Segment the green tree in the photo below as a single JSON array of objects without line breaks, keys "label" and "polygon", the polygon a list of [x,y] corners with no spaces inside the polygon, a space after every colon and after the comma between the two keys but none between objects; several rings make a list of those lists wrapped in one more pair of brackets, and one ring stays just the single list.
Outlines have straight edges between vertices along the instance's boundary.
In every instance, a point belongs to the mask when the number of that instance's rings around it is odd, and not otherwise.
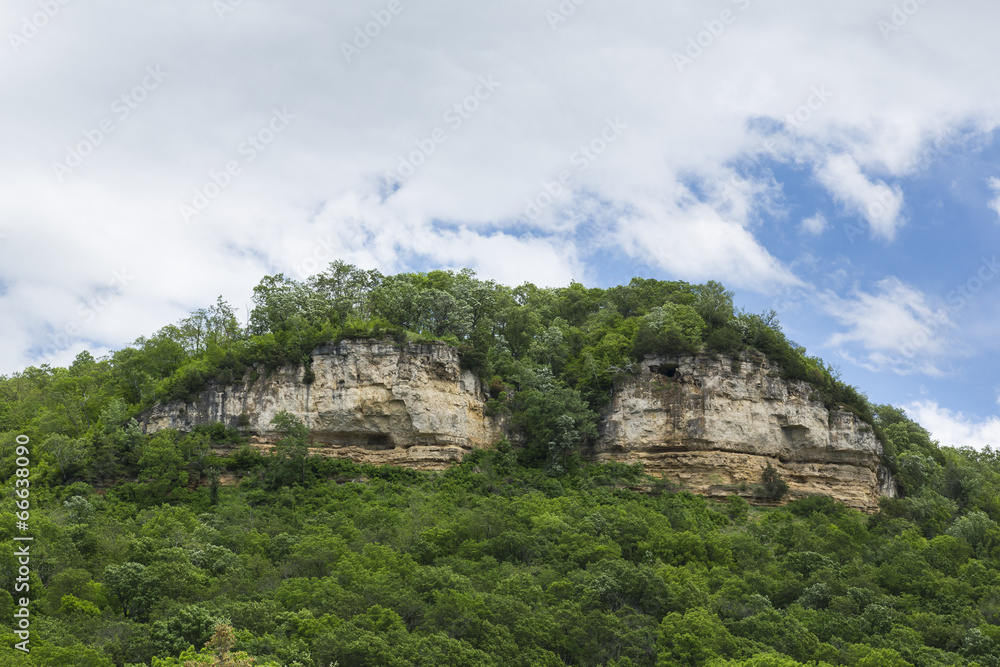
[{"label": "green tree", "polygon": [[668,302],[662,306],[655,308],[642,318],[633,342],[633,355],[640,359],[646,355],[685,354],[696,353],[701,349],[703,336],[706,326],[698,312],[692,306]]},{"label": "green tree", "polygon": [[156,654],[161,656],[170,655],[178,655],[189,646],[205,646],[216,631],[221,622],[205,609],[196,605],[190,605],[182,608],[165,621],[157,621],[152,624],[150,631],[150,637],[156,647]]},{"label": "green tree", "polygon": [[762,474],[762,485],[759,495],[762,498],[769,500],[780,500],[788,493],[789,487],[776,468],[769,461]]},{"label": "green tree", "polygon": [[739,652],[739,644],[717,617],[704,609],[692,609],[682,615],[676,612],[667,615],[661,622],[658,635],[657,667],[695,666],[702,665],[715,658],[738,657]]},{"label": "green tree", "polygon": [[308,429],[297,417],[286,411],[281,411],[270,421],[280,436],[269,459],[268,467],[270,484],[274,487],[295,483],[306,484],[309,466]]},{"label": "green tree", "polygon": [[173,496],[187,487],[189,475],[175,433],[171,431],[159,431],[142,446],[142,453],[138,461],[139,471],[139,482],[145,485],[151,498],[161,498]]},{"label": "green tree", "polygon": [[706,284],[695,286],[693,290],[696,296],[694,304],[695,310],[709,328],[718,329],[728,324],[734,317],[733,292],[726,290],[719,282],[709,280]]},{"label": "green tree", "polygon": [[148,617],[153,606],[159,598],[159,581],[149,573],[143,564],[132,562],[127,562],[120,565],[108,565],[104,572],[104,586],[110,597],[127,617],[139,622],[144,622]]},{"label": "green tree", "polygon": [[71,438],[61,434],[51,434],[43,441],[42,447],[52,458],[59,470],[60,476],[64,483],[83,474],[88,464],[87,440],[80,438]]},{"label": "green tree", "polygon": [[530,388],[517,394],[515,401],[514,421],[525,433],[526,445],[521,456],[528,462],[542,463],[553,473],[561,473],[574,466],[574,455],[585,442],[597,435],[597,416],[583,400],[578,391],[569,389],[557,383],[543,381],[538,388]]}]

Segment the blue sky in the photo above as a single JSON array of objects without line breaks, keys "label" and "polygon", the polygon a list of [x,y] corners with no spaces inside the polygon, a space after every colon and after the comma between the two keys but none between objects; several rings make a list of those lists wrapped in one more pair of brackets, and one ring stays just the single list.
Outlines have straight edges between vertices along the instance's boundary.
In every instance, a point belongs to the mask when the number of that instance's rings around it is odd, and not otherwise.
[{"label": "blue sky", "polygon": [[242,310],[262,275],[280,272],[302,278],[334,258],[390,272],[465,267],[506,283],[613,285],[637,276],[726,283],[748,311],[777,310],[788,336],[831,363],[874,400],[903,406],[945,444],[980,447],[1000,443],[999,280],[991,262],[1000,248],[1000,80],[996,75],[1000,6],[983,0],[831,0],[803,3],[732,0],[615,3],[599,0],[518,0],[488,4],[450,0],[275,3],[270,0],[179,0],[169,3],[8,1],[0,12],[0,137],[0,374],[42,363],[66,364],[82,349],[105,354],[223,296]]}]

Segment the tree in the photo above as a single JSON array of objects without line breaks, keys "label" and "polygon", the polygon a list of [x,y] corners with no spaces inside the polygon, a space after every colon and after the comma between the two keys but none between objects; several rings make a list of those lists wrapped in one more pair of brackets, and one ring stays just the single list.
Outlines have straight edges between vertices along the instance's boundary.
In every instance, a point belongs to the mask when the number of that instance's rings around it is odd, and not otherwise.
[{"label": "tree", "polygon": [[579,392],[554,383],[545,383],[536,388],[532,388],[519,392],[515,398],[514,423],[524,430],[526,438],[526,448],[522,455],[527,462],[543,463],[549,471],[558,474],[565,472],[572,466],[572,456],[586,441],[597,436],[597,416],[583,400]]},{"label": "tree", "polygon": [[661,621],[658,638],[659,653],[656,667],[673,667],[677,665],[701,665],[712,658],[731,657],[738,651],[738,643],[722,623],[717,616],[701,608],[688,611],[683,615],[675,612],[668,615]]},{"label": "tree", "polygon": [[693,287],[696,296],[694,306],[698,314],[709,327],[714,329],[723,327],[734,318],[733,292],[725,290],[722,284],[715,281],[709,281],[705,284]]},{"label": "tree", "polygon": [[787,483],[781,476],[776,468],[769,462],[768,462],[762,474],[762,479],[763,485],[759,495],[762,498],[770,500],[780,500],[788,493],[789,487]]},{"label": "tree", "polygon": [[91,472],[94,477],[104,480],[112,478],[124,467],[136,464],[140,454],[140,446],[143,436],[137,421],[132,417],[126,404],[120,398],[111,399],[101,414],[94,440],[94,450],[91,458],[93,462]]},{"label": "tree", "polygon": [[702,336],[707,326],[695,309],[689,305],[677,304],[668,302],[662,306],[655,308],[643,317],[633,342],[633,355],[640,360],[646,355],[689,354],[698,352],[702,345]]},{"label": "tree", "polygon": [[221,622],[205,609],[195,604],[182,608],[165,621],[157,621],[153,623],[150,632],[150,638],[157,647],[157,653],[161,655],[166,654],[178,655],[189,646],[205,646],[216,631]]},{"label": "tree", "polygon": [[104,586],[113,600],[127,617],[138,622],[145,622],[153,606],[159,598],[159,582],[146,570],[146,566],[133,562],[127,562],[120,565],[108,565],[104,572]]},{"label": "tree", "polygon": [[308,447],[308,429],[297,417],[286,411],[280,411],[270,422],[281,436],[276,443],[268,465],[271,488],[296,482],[305,484],[308,467],[309,452]]},{"label": "tree", "polygon": [[989,557],[996,546],[1000,544],[1000,527],[982,511],[974,511],[957,519],[947,531],[947,535],[954,537],[969,546],[975,553],[977,558],[984,559]]},{"label": "tree", "polygon": [[426,289],[419,292],[415,301],[416,308],[420,314],[417,328],[438,337],[453,336],[461,340],[468,336],[472,329],[472,308],[446,291],[435,289]]},{"label": "tree", "polygon": [[291,279],[287,278],[282,274],[266,277],[254,288],[252,299],[255,305],[251,312],[247,329],[251,335],[260,335],[291,330],[296,322],[303,322],[310,325],[323,321],[330,310],[322,295]]},{"label": "tree", "polygon": [[332,262],[323,272],[310,277],[307,281],[308,288],[321,296],[335,315],[342,321],[352,316],[362,319],[369,319],[374,315],[371,295],[379,286],[384,278],[378,270],[365,271],[340,260]]},{"label": "tree", "polygon": [[176,441],[176,434],[170,431],[160,431],[142,446],[142,453],[138,461],[140,483],[147,485],[147,491],[152,498],[160,498],[168,496],[186,487],[188,483],[188,472],[186,468],[186,462]]},{"label": "tree", "polygon": [[64,483],[83,472],[87,465],[87,444],[85,440],[72,438],[59,434],[54,434],[47,437],[42,444],[43,449],[50,454],[58,467]]},{"label": "tree", "polygon": [[[213,664],[219,667],[252,667],[254,660],[244,652],[232,652],[236,639],[234,628],[229,623],[218,623],[214,629],[214,633],[205,646],[215,660]],[[186,662],[185,667],[190,667]]]}]

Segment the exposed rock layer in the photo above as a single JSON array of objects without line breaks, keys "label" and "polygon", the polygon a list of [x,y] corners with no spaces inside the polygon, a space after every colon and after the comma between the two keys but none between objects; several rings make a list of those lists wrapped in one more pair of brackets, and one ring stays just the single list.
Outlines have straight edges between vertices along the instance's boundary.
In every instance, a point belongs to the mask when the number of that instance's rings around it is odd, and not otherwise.
[{"label": "exposed rock layer", "polygon": [[789,484],[791,499],[813,494],[828,495],[848,505],[868,511],[876,509],[880,495],[895,496],[897,487],[880,462],[882,448],[871,427],[846,409],[827,410],[808,383],[780,379],[777,369],[762,355],[744,355],[738,360],[701,355],[644,361],[638,374],[619,385],[601,420],[599,439],[593,449],[593,458],[600,461],[642,462],[648,472],[679,482],[688,490],[709,496],[753,495],[769,462]]},{"label": "exposed rock layer", "polygon": [[[705,355],[645,360],[637,374],[618,385],[600,423],[600,437],[588,454],[597,461],[641,462],[649,473],[666,477],[692,491],[710,496],[753,495],[769,462],[790,485],[790,498],[821,493],[868,512],[876,509],[879,495],[896,495],[895,484],[880,464],[881,448],[870,427],[846,410],[827,410],[807,383],[783,380],[763,355],[744,355],[738,360]],[[239,386],[211,386],[192,402],[155,406],[144,416],[143,427],[150,432],[170,427],[186,432],[198,424],[219,422],[251,432],[253,446],[268,449],[278,437],[270,422],[279,411],[289,411],[309,427],[313,453],[423,469],[442,469],[471,449],[490,446],[504,436],[502,424],[486,414],[487,394],[476,376],[460,367],[457,350],[443,344],[397,346],[377,341],[352,341],[317,349],[313,354],[313,383],[305,384],[303,367],[288,367]]]},{"label": "exposed rock layer", "polygon": [[251,383],[229,387],[211,386],[193,402],[154,406],[144,417],[142,426],[150,432],[166,428],[188,431],[195,425],[220,422],[252,432],[251,444],[266,450],[278,438],[270,421],[282,410],[294,415],[310,428],[311,451],[328,456],[348,457],[356,461],[406,466],[421,469],[439,469],[459,459],[470,449],[489,446],[503,437],[499,425],[485,414],[486,395],[477,377],[460,367],[457,350],[444,344],[409,345],[402,347],[375,341],[353,341],[319,348],[313,352],[312,370],[315,377],[309,385],[304,382],[305,369],[300,366],[282,368]]}]

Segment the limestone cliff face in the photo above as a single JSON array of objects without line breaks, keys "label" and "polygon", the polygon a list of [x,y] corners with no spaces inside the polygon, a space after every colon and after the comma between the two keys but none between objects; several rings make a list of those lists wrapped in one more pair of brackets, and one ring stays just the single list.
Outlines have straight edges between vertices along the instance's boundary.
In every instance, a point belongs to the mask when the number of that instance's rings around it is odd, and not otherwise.
[{"label": "limestone cliff face", "polygon": [[[650,474],[660,475],[692,491],[708,495],[752,494],[769,462],[789,482],[791,498],[821,493],[863,510],[875,510],[880,495],[896,495],[895,482],[880,464],[881,448],[870,427],[845,410],[827,411],[808,383],[782,380],[764,356],[744,354],[739,360],[705,355],[644,360],[638,373],[618,386],[600,421],[600,437],[588,454],[597,461],[641,462]],[[439,469],[461,459],[466,451],[492,445],[504,437],[503,424],[485,413],[487,394],[473,373],[461,370],[457,350],[444,344],[398,346],[379,341],[349,341],[316,349],[312,356],[313,381],[306,385],[302,366],[287,367],[238,386],[211,386],[192,402],[154,406],[143,418],[143,428],[149,432],[171,427],[185,432],[200,424],[219,422],[250,432],[252,446],[269,449],[278,437],[270,422],[280,410],[292,413],[311,429],[310,442],[314,454],[423,469]]]},{"label": "limestone cliff face", "polygon": [[642,462],[649,473],[661,475],[696,493],[718,496],[752,493],[752,486],[761,484],[764,469],[770,462],[789,483],[791,498],[820,493],[862,510],[874,511],[881,495],[894,496],[897,490],[890,474],[880,464],[882,449],[870,426],[846,410],[827,410],[808,383],[783,380],[764,356],[744,354],[739,360],[705,355],[645,360],[636,376],[628,379],[616,390],[601,420],[600,437],[594,447],[593,458],[600,461]]},{"label": "limestone cliff face", "polygon": [[280,410],[292,413],[311,429],[310,444],[314,454],[348,457],[356,461],[398,465],[422,469],[438,469],[460,459],[467,450],[492,445],[502,437],[499,424],[485,414],[486,393],[475,375],[460,368],[457,350],[444,344],[398,346],[378,341],[347,341],[315,350],[312,357],[313,382],[305,384],[303,366],[284,367],[253,382],[234,386],[211,386],[194,401],[154,406],[143,418],[143,428],[149,432],[170,428],[186,431],[199,424],[220,422],[252,432],[251,444],[267,450],[277,438],[270,421]]}]

